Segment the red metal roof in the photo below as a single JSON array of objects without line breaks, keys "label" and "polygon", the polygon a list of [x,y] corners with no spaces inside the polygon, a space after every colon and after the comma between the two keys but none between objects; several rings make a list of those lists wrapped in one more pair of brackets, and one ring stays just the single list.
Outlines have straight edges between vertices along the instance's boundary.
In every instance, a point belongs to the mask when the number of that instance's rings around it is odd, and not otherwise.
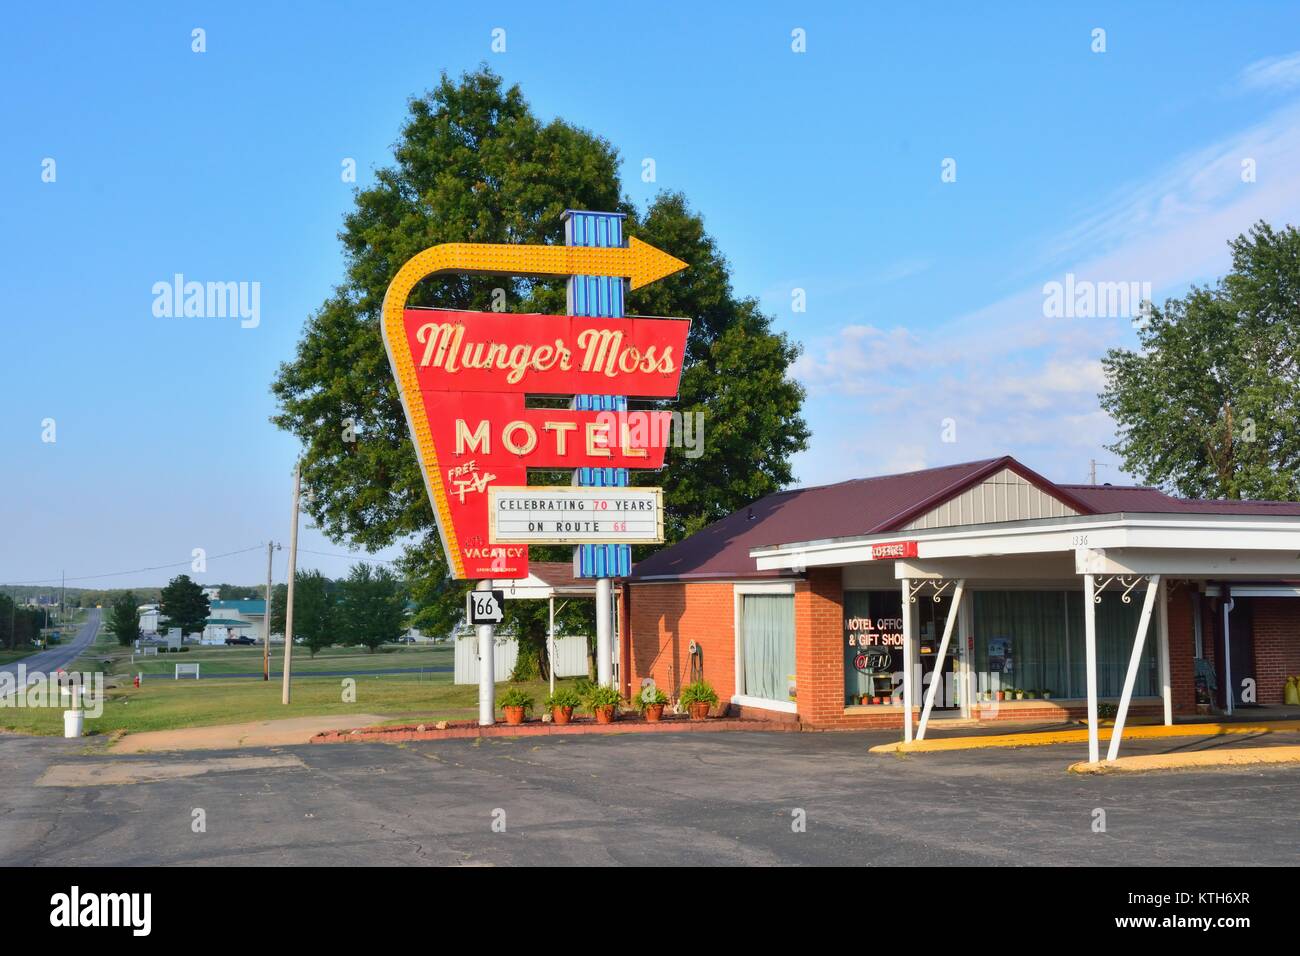
[{"label": "red metal roof", "polygon": [[1081,485],[1056,485],[1089,505],[1092,512],[1100,514],[1127,513],[1254,515],[1273,515],[1300,516],[1300,502],[1215,499],[1189,499],[1170,496],[1154,488],[1141,486]]},{"label": "red metal roof", "polygon": [[749,551],[759,547],[884,533],[901,528],[910,521],[1006,467],[1083,514],[1138,513],[1300,515],[1300,502],[1198,500],[1174,498],[1152,488],[1131,486],[1054,484],[1009,457],[997,458],[781,492],[767,496],[638,563],[630,578],[635,581],[670,578],[726,578],[779,576],[780,572],[758,572]]},{"label": "red metal roof", "polygon": [[939,501],[976,480],[1001,469],[1010,459],[991,459],[901,474],[851,480],[829,485],[774,493],[704,528],[692,536],[635,564],[631,578],[769,576],[776,573],[758,573],[748,551],[761,546],[869,534],[886,528],[921,503],[931,500]]}]

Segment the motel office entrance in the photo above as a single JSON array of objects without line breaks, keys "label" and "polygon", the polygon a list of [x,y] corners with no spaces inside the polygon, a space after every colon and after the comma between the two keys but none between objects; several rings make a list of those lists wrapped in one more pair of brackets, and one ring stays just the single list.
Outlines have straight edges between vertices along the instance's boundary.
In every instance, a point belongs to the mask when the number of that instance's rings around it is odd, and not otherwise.
[{"label": "motel office entrance", "polygon": [[[844,592],[844,644],[845,702],[850,706],[896,697],[901,692],[902,656],[902,600],[900,590],[848,590]],[[951,603],[949,596],[941,595],[937,601],[928,595],[917,598],[918,644],[922,689],[927,688],[933,678],[934,664]],[[958,672],[959,643],[955,634],[943,667],[944,675],[936,692],[934,710],[955,713],[961,705],[955,676]]]},{"label": "motel office entrance", "polygon": [[[1077,589],[985,589],[969,588],[954,630],[934,704],[935,711],[957,717],[962,707],[960,673],[970,668],[972,701],[994,699],[997,690],[1018,690],[1028,699],[1078,700],[1086,697],[1083,594]],[[845,702],[848,707],[901,696],[902,652],[902,597],[899,589],[844,591]],[[1101,697],[1119,697],[1142,604],[1110,591],[1097,602],[1098,688]],[[928,690],[952,599],[945,593],[936,599],[928,589],[916,594],[917,661],[921,676],[920,694]],[[1146,641],[1133,693],[1140,698],[1158,695],[1156,641]],[[1250,659],[1244,647],[1238,659],[1239,632],[1250,634],[1245,615],[1232,614],[1233,661]]]}]

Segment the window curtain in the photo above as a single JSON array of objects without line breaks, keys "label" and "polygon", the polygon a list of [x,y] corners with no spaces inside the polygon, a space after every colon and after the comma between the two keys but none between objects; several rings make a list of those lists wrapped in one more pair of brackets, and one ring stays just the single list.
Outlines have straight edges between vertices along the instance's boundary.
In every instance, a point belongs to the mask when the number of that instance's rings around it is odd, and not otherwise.
[{"label": "window curtain", "polygon": [[[851,703],[856,703],[861,696],[875,692],[869,675],[857,670],[855,663],[857,656],[865,650],[857,643],[863,632],[859,630],[850,633],[847,621],[874,619],[877,613],[875,594],[867,591],[850,590],[844,592],[844,616],[845,620],[844,655],[845,697]],[[897,592],[889,596],[895,599],[895,604],[901,607],[901,598]],[[855,641],[849,645],[850,636]]]},{"label": "window curtain", "polygon": [[[1086,698],[1086,672],[1083,593],[1075,591],[982,591],[971,594],[975,635],[975,669],[980,674],[979,690],[989,689],[988,676],[995,663],[990,661],[990,645],[997,652],[1005,651],[1012,663],[1011,671],[999,676],[999,687],[1051,692],[1054,698]],[[1139,587],[1126,605],[1117,590],[1105,591],[1096,607],[1098,691],[1100,697],[1120,696],[1143,603]],[[1155,617],[1153,613],[1134,689],[1134,696],[1154,696],[1157,692],[1157,651],[1155,645]]]},{"label": "window curtain", "polygon": [[[1100,697],[1117,697],[1121,694],[1145,593],[1145,585],[1135,588],[1127,605],[1123,601],[1116,583],[1101,594],[1101,600],[1095,607],[1097,649],[1098,693]],[[1084,595],[1080,592],[1068,592],[1071,609],[1070,645],[1073,692],[1075,697],[1086,697],[1086,670],[1084,624]],[[1156,612],[1153,610],[1133,691],[1134,696],[1153,696],[1157,694]]]},{"label": "window curtain", "polygon": [[788,678],[795,675],[794,600],[792,595],[742,595],[741,621],[744,668],[744,695],[783,702],[789,700]]},{"label": "window curtain", "polygon": [[994,645],[999,659],[1009,659],[1010,666],[998,675],[998,689],[1017,688],[1038,693],[1049,692],[1056,698],[1069,695],[1066,659],[1066,605],[1061,592],[981,592],[972,593],[975,640],[975,669],[980,675],[979,690],[992,689],[988,676],[996,664],[990,661],[990,644]]}]

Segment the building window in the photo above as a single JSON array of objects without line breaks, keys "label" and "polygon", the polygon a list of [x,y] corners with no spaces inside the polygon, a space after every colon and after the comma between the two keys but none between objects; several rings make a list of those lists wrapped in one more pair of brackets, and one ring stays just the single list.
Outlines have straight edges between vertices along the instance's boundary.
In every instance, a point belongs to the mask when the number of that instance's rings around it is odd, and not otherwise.
[{"label": "building window", "polygon": [[[973,593],[974,668],[978,675],[980,689],[987,689],[995,673],[999,687],[1051,693],[1054,698],[1086,698],[1086,671],[1083,593],[1076,591],[981,591]],[[1096,608],[1098,694],[1104,697],[1116,697],[1121,694],[1142,605],[1138,599],[1125,604],[1117,594],[1104,594]],[[1156,695],[1157,669],[1153,625],[1149,625],[1143,658],[1134,686],[1135,696]]]},{"label": "building window", "polygon": [[740,646],[742,660],[740,693],[749,697],[788,703],[792,698],[791,690],[795,677],[795,643],[794,598],[792,594],[740,594]]}]

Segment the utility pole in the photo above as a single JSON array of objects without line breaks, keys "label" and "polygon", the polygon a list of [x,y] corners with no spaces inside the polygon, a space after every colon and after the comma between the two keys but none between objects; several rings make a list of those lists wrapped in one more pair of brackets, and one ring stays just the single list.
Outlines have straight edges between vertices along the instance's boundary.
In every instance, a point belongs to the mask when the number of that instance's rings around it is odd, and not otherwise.
[{"label": "utility pole", "polygon": [[287,579],[285,642],[282,687],[282,705],[289,705],[291,697],[291,663],[293,635],[294,589],[296,573],[296,557],[298,538],[298,523],[300,488],[300,464],[295,464],[290,545]]},{"label": "utility pole", "polygon": [[265,595],[264,626],[264,681],[269,681],[269,640],[271,628],[272,596],[272,568],[273,552],[281,547],[277,544],[268,540],[268,558]]},{"label": "utility pole", "polygon": [[1105,463],[1100,463],[1095,459],[1090,459],[1090,484],[1095,486],[1097,483],[1097,468],[1100,467],[1104,468],[1112,466]]}]

